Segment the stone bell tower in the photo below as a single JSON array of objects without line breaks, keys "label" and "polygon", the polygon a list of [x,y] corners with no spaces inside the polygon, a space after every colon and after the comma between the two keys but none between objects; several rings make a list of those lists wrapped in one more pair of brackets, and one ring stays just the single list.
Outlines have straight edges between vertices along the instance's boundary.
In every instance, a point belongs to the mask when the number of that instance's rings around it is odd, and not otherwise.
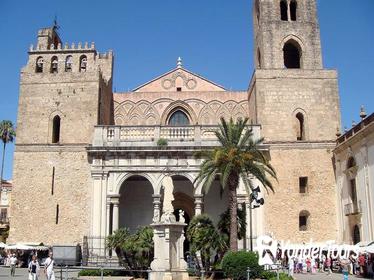
[{"label": "stone bell tower", "polygon": [[[112,101],[112,78],[113,56],[111,52],[103,54],[97,52],[93,43],[80,43],[64,44],[54,28],[44,28],[38,31],[37,46],[31,46],[28,52],[28,63],[21,69],[17,130],[17,139],[14,157],[14,187],[12,195],[12,212],[9,242],[44,242],[48,244],[72,244],[82,243],[83,236],[89,234],[91,210],[90,199],[92,186],[89,159],[85,148],[92,142],[94,126],[100,124],[113,124]],[[41,223],[34,224],[40,218]]]},{"label": "stone bell tower", "polygon": [[336,239],[336,199],[334,175],[331,160],[331,149],[335,146],[336,129],[340,127],[340,113],[337,76],[336,70],[328,70],[323,68],[319,26],[315,0],[255,0],[253,8],[255,71],[249,87],[249,96],[250,118],[262,126],[262,134],[270,148],[271,161],[277,172],[279,182],[275,183],[276,187],[275,194],[266,197],[264,229],[265,233],[273,232],[277,239],[289,239],[296,242],[307,241],[313,236],[320,236],[321,240]]}]

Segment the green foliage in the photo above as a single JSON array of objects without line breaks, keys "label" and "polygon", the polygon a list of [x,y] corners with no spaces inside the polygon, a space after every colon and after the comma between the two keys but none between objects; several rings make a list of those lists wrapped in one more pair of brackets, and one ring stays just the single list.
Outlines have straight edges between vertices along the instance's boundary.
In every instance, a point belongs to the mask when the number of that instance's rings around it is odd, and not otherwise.
[{"label": "green foliage", "polygon": [[[230,221],[231,223],[229,210],[228,208],[225,212],[220,215],[220,219],[217,226],[221,234],[225,235],[224,239],[229,239],[230,231]],[[246,216],[245,209],[239,209],[238,207],[237,212],[238,233],[237,238],[240,240],[244,238],[246,233]]]},{"label": "green foliage", "polygon": [[[290,276],[288,276],[288,275],[284,273],[280,273],[279,276],[279,280],[293,280],[294,278]],[[277,280],[277,276],[276,275],[273,277],[268,279],[273,280]]]},{"label": "green foliage", "polygon": [[166,147],[168,144],[168,140],[163,138],[159,138],[157,142],[157,146],[162,147]]},{"label": "green foliage", "polygon": [[108,236],[106,241],[108,249],[114,249],[120,261],[120,264],[128,269],[139,270],[145,270],[149,268],[150,264],[153,259],[154,248],[153,237],[153,231],[151,227],[147,226],[143,227],[140,227],[135,234],[131,234],[127,228],[121,228],[116,231],[112,235]]},{"label": "green foliage", "polygon": [[210,266],[216,264],[211,264],[212,257],[216,254],[218,255],[217,261],[221,259],[219,256],[223,254],[228,248],[227,247],[226,242],[218,232],[209,216],[205,214],[201,215],[194,216],[189,225],[187,229],[187,238],[190,243],[190,251],[192,256],[197,260],[197,252],[200,252],[202,264],[205,270],[209,272]]},{"label": "green foliage", "polygon": [[13,142],[16,135],[15,129],[12,122],[8,120],[4,120],[0,122],[0,136],[1,140],[3,143],[3,152],[1,169],[0,182],[0,186],[2,183],[3,177],[4,163],[5,155],[5,151],[7,143],[12,142]]},{"label": "green foliage", "polygon": [[[78,274],[78,276],[101,276],[101,270],[99,269],[82,269]],[[103,276],[124,276],[126,275],[125,271],[116,270],[112,270],[104,269],[103,272]]]},{"label": "green foliage", "polygon": [[260,275],[260,278],[263,279],[270,279],[274,277],[276,277],[277,273],[276,275],[276,272],[270,271],[262,271]]},{"label": "green foliage", "polygon": [[222,268],[226,276],[232,279],[237,280],[242,280],[246,279],[247,275],[247,268],[250,267],[250,278],[259,278],[263,270],[263,269],[258,263],[258,256],[256,253],[252,252],[238,251],[240,252],[228,252],[224,257],[222,261]]},{"label": "green foliage", "polygon": [[[265,188],[273,191],[273,186],[267,175],[276,178],[276,172],[258,146],[263,143],[263,139],[253,139],[252,130],[247,128],[248,117],[243,120],[239,118],[235,124],[232,118],[228,122],[222,117],[219,129],[214,132],[220,144],[220,146],[212,150],[207,150],[196,153],[196,157],[204,159],[200,166],[200,171],[195,181],[196,186],[202,184],[203,190],[206,194],[217,176],[220,180],[221,189],[228,188],[229,190],[230,227],[231,231],[237,231],[236,202],[236,191],[239,184],[239,179],[241,178],[249,195],[256,186],[253,185],[253,180],[249,180],[250,175],[254,176]],[[237,239],[236,232],[230,235],[230,250],[237,251]]]}]

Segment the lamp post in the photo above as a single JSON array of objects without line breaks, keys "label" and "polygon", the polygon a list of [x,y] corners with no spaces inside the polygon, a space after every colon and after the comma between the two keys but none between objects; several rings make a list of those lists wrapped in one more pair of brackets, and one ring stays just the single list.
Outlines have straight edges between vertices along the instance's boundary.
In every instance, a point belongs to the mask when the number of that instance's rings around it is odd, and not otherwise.
[{"label": "lamp post", "polygon": [[[252,209],[258,208],[259,207],[264,204],[264,199],[262,198],[258,199],[258,195],[260,192],[260,188],[258,185],[258,187],[254,189],[250,195],[249,200],[249,206],[250,224],[250,251],[253,251],[253,236],[252,223],[253,225],[252,218]],[[257,204],[252,205],[254,201]]]}]

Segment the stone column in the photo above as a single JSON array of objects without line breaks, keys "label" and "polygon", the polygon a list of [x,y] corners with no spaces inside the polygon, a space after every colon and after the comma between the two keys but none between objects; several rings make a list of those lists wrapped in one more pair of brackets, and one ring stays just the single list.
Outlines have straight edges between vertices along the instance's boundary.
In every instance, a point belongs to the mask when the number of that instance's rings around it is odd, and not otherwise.
[{"label": "stone column", "polygon": [[119,196],[114,196],[110,198],[113,205],[113,209],[112,232],[117,231],[119,227]]},{"label": "stone column", "polygon": [[107,219],[106,224],[106,235],[109,236],[110,234],[110,226],[111,222],[110,217],[110,207],[111,205],[110,200],[108,200],[106,206],[106,215]]},{"label": "stone column", "polygon": [[249,216],[251,216],[250,205],[249,200],[245,202],[246,220],[246,235],[245,240],[246,242],[245,247],[248,252],[250,249],[250,243],[251,235],[250,237],[251,231],[250,227],[251,225],[251,219],[254,218]]},{"label": "stone column", "polygon": [[203,195],[201,194],[197,194],[194,196],[195,202],[195,215],[199,215],[202,214],[203,202]]},{"label": "stone column", "polygon": [[153,200],[153,223],[156,223],[160,222],[161,212],[160,205],[161,207],[161,195],[157,194],[153,195],[152,194]]}]

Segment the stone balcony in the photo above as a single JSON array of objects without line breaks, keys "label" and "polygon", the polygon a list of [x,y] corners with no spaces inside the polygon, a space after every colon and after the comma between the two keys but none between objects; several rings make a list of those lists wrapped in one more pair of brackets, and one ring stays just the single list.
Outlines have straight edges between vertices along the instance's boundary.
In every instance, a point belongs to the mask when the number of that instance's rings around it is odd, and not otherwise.
[{"label": "stone balcony", "polygon": [[[166,139],[168,147],[211,147],[218,146],[219,144],[214,133],[214,131],[218,129],[218,125],[203,125],[181,126],[154,126],[145,125],[141,126],[95,126],[94,138],[92,147],[125,147],[129,148],[144,147],[158,147],[157,143],[159,139]],[[252,132],[255,139],[260,139],[260,125],[252,125],[247,127],[247,129],[252,129]]]},{"label": "stone balcony", "polygon": [[361,201],[357,201],[359,202],[349,203],[345,205],[344,206],[344,213],[346,216],[360,214],[362,213],[362,210]]}]

